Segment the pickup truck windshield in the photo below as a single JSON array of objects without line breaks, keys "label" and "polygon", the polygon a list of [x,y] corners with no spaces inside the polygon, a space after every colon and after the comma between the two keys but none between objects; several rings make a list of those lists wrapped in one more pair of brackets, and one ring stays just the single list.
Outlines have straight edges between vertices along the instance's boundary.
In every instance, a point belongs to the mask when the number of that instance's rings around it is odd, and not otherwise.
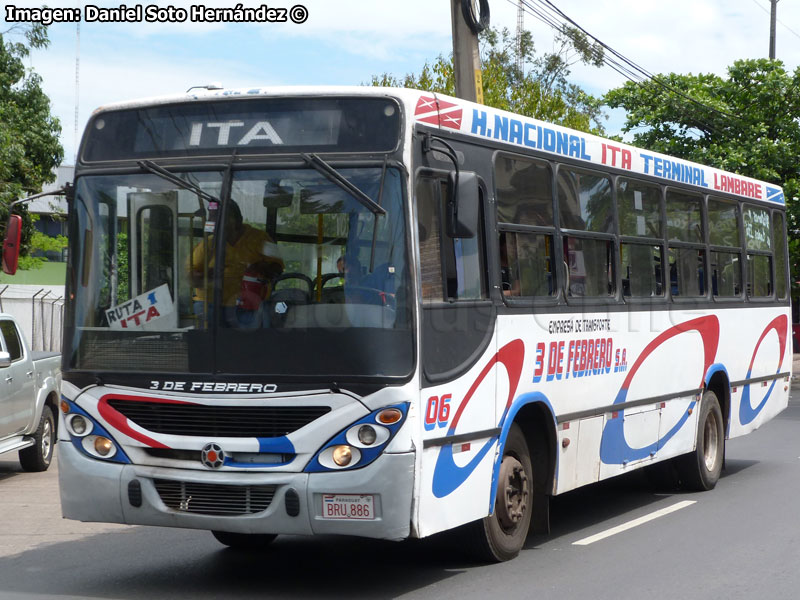
[{"label": "pickup truck windshield", "polygon": [[78,179],[72,227],[71,283],[66,354],[70,368],[89,371],[214,373],[334,377],[397,377],[409,374],[413,360],[403,191],[400,173],[392,167],[337,168],[338,176],[379,205],[383,213],[314,168],[233,171],[230,193],[223,200],[223,172],[171,172],[180,182],[155,174],[87,176]]}]

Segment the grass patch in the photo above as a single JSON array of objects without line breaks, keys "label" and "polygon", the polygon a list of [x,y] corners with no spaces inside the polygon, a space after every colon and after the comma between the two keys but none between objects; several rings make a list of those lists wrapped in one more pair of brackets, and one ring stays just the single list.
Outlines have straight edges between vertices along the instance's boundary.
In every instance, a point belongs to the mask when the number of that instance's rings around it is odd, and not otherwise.
[{"label": "grass patch", "polygon": [[0,284],[25,285],[64,285],[66,276],[66,263],[60,262],[45,262],[40,269],[24,270],[19,270],[13,276],[0,272]]}]

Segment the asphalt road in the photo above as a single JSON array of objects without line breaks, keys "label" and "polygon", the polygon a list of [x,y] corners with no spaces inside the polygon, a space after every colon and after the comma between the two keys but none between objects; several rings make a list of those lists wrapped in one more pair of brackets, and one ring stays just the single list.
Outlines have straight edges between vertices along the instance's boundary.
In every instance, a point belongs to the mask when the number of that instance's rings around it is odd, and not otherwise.
[{"label": "asphalt road", "polygon": [[499,565],[474,564],[444,537],[396,543],[350,538],[281,537],[263,553],[246,554],[224,549],[207,532],[79,523],[60,519],[56,463],[46,474],[22,474],[12,454],[0,462],[0,598],[293,598],[507,598],[612,599],[643,598],[717,599],[744,598],[797,599],[800,595],[800,501],[800,386],[787,410],[760,430],[728,443],[726,469],[715,491],[692,494],[653,482],[639,473],[568,493],[552,500],[552,534],[548,537],[531,536],[518,559]]}]

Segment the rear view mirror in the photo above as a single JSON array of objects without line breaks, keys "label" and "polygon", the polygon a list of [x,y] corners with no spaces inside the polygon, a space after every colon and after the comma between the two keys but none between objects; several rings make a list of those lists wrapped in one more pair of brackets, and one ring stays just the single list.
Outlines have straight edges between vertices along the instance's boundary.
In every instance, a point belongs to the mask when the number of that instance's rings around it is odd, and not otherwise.
[{"label": "rear view mirror", "polygon": [[452,238],[472,238],[476,236],[478,230],[480,190],[478,177],[476,173],[468,171],[460,171],[456,176],[456,172],[451,171],[448,178],[447,191],[447,234]]},{"label": "rear view mirror", "polygon": [[11,356],[9,352],[0,351],[0,368],[4,368],[10,366],[12,361],[11,360]]},{"label": "rear view mirror", "polygon": [[294,196],[294,189],[280,186],[280,180],[273,179],[266,182],[263,200],[263,207],[270,209],[274,209],[285,208],[291,206]]},{"label": "rear view mirror", "polygon": [[3,272],[10,275],[14,275],[17,270],[20,248],[22,229],[22,217],[19,215],[10,215],[7,226],[3,247],[2,264]]}]

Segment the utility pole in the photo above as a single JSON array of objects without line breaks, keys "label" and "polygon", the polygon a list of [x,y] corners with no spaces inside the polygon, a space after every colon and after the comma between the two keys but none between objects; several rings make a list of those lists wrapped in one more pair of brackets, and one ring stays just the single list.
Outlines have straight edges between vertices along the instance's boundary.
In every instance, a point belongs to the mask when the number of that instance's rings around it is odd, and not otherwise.
[{"label": "utility pole", "polygon": [[524,9],[523,0],[519,0],[518,4],[516,36],[516,50],[517,54],[516,61],[516,66],[520,76],[524,78],[524,72],[523,74],[524,64],[522,53],[522,39],[524,28]]},{"label": "utility pole", "polygon": [[[482,30],[488,22],[488,1],[481,2],[481,9],[485,6],[486,16],[486,23],[475,14],[475,0],[451,0],[451,9],[455,82],[456,96],[470,101],[482,103],[483,97],[478,40],[478,32]],[[465,12],[471,15],[469,24],[465,16]]]},{"label": "utility pole", "polygon": [[80,96],[79,89],[80,81],[79,77],[80,69],[80,23],[78,21],[76,31],[76,50],[75,73],[75,100],[74,123],[74,156],[73,165],[77,164],[77,158],[78,148],[80,141],[78,136],[79,134],[79,104]]},{"label": "utility pole", "polygon": [[770,29],[769,56],[770,59],[776,59],[776,32],[777,10],[777,4],[779,0],[771,0]]}]

